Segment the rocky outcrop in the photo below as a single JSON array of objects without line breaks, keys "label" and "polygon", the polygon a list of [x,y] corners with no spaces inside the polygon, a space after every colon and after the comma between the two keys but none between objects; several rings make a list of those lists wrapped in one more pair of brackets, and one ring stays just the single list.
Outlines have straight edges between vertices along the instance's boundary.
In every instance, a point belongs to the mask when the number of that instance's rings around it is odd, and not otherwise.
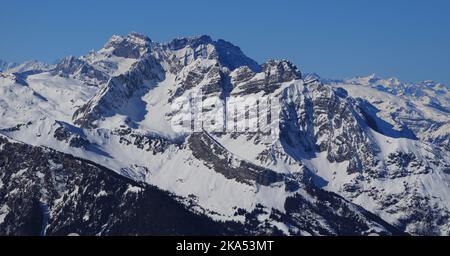
[{"label": "rocky outcrop", "polygon": [[91,144],[84,134],[82,130],[69,124],[59,121],[55,122],[55,124],[59,127],[55,129],[53,136],[59,141],[64,142],[69,144],[69,146],[76,148],[85,148],[85,149]]},{"label": "rocky outcrop", "polygon": [[111,55],[125,58],[138,59],[150,51],[151,44],[151,40],[146,36],[136,33],[131,33],[126,37],[118,36],[114,36],[105,44],[104,49],[108,50],[111,49]]},{"label": "rocky outcrop", "polygon": [[204,161],[216,171],[229,179],[235,179],[236,181],[248,184],[258,184],[268,186],[278,182],[284,182],[286,179],[286,190],[293,191],[299,188],[295,181],[287,179],[282,175],[270,170],[239,159],[234,156],[224,148],[211,137],[207,133],[203,132],[204,133],[196,133],[191,135],[188,140],[188,146],[196,158]]}]

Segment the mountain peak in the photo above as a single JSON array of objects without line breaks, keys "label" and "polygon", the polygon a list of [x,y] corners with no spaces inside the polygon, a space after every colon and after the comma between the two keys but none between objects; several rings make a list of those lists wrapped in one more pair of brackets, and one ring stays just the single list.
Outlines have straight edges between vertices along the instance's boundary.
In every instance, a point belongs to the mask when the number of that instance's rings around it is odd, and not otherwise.
[{"label": "mountain peak", "polygon": [[126,36],[113,35],[104,46],[104,50],[109,51],[114,55],[120,57],[136,59],[140,57],[144,54],[150,51],[150,46],[152,42],[151,39],[144,35],[134,32],[132,32]]},{"label": "mountain peak", "polygon": [[105,45],[105,48],[111,47],[121,43],[125,41],[129,43],[133,43],[137,45],[142,45],[140,46],[148,45],[152,42],[150,38],[145,35],[135,32],[130,32],[129,34],[125,36],[121,35],[114,35],[109,39]]},{"label": "mountain peak", "polygon": [[275,60],[271,59],[262,65],[263,69],[267,72],[273,73],[274,72],[282,74],[283,78],[285,76],[290,76],[288,77],[290,78],[286,77],[282,80],[286,80],[301,79],[302,76],[301,73],[295,64],[288,60]]},{"label": "mountain peak", "polygon": [[5,70],[6,72],[11,73],[37,73],[51,70],[54,66],[47,63],[42,62],[35,60],[30,60],[20,64],[16,64],[10,68]]},{"label": "mountain peak", "polygon": [[199,46],[199,45],[212,43],[213,41],[211,37],[207,35],[201,35],[197,36],[185,37],[180,37],[176,38],[165,44],[170,50],[178,50],[184,48],[188,46],[195,48]]},{"label": "mountain peak", "polygon": [[[231,71],[242,66],[247,66],[254,71],[260,71],[261,68],[257,62],[246,56],[238,46],[233,45],[233,44],[222,39],[214,40],[209,35],[198,35],[200,36],[183,37],[179,37],[161,45],[162,47],[171,51],[179,51],[183,49],[189,48],[196,53],[192,56],[198,56],[209,59],[213,58],[218,60],[222,66],[227,68]],[[186,53],[181,54],[187,57]]]}]

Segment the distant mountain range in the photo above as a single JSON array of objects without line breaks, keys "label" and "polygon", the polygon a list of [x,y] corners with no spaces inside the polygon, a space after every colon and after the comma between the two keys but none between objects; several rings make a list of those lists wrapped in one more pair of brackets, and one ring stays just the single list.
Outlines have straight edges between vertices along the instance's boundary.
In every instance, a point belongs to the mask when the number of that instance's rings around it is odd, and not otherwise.
[{"label": "distant mountain range", "polygon": [[154,234],[209,235],[450,235],[450,87],[436,82],[403,83],[395,78],[387,79],[371,76],[340,80],[325,79],[315,74],[304,74],[289,60],[271,60],[260,64],[245,55],[240,48],[226,41],[203,36],[177,38],[167,43],[158,43],[141,34],[133,33],[126,36],[114,36],[99,50],[80,57],[68,56],[54,66],[34,61],[18,65],[0,61],[0,184],[0,235],[40,235],[149,235]]},{"label": "distant mountain range", "polygon": [[18,65],[15,63],[6,62],[6,61],[0,59],[0,71],[5,71],[14,67]]}]

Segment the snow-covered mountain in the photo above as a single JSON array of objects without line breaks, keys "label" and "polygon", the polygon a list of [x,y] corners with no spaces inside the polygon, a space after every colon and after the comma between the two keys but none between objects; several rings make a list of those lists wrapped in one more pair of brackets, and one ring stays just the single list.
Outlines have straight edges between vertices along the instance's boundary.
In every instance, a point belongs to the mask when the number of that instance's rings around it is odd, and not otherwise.
[{"label": "snow-covered mountain", "polygon": [[432,81],[425,81],[417,83],[402,83],[397,78],[383,79],[372,75],[368,77],[359,77],[343,81],[327,81],[330,86],[341,87],[349,91],[352,96],[363,99],[374,105],[379,116],[396,130],[402,132],[404,136],[417,136],[421,140],[432,144],[436,144],[450,150],[450,129],[449,125],[450,119],[450,87],[440,83],[436,83]]},{"label": "snow-covered mountain", "polygon": [[0,59],[0,72],[5,71],[14,67],[18,65],[15,63],[8,62]]},{"label": "snow-covered mountain", "polygon": [[[135,221],[129,217],[140,213],[146,224],[154,212],[145,206],[147,187],[168,192],[166,203],[172,205],[175,201],[183,215],[193,214],[216,228],[199,233],[312,235],[327,234],[379,234],[450,235],[450,165],[449,140],[450,114],[449,87],[429,81],[416,84],[402,83],[396,79],[383,79],[372,76],[339,81],[322,79],[314,74],[304,76],[294,64],[286,60],[272,60],[259,64],[246,56],[239,47],[222,40],[215,41],[208,36],[178,38],[166,43],[157,43],[140,34],[132,33],[126,36],[113,36],[103,48],[80,57],[66,57],[57,65],[0,74],[0,131],[2,135],[0,153],[0,233],[16,234],[8,223],[23,220],[16,214],[15,201],[25,198],[27,203],[44,204],[49,211],[47,230],[57,234],[117,234],[124,223]],[[127,216],[97,202],[102,196],[93,198],[86,195],[105,191],[119,191],[116,199],[126,197],[120,187],[141,184],[133,191],[138,196],[126,201],[130,208]],[[114,222],[106,223],[99,212],[91,220],[93,206],[101,212],[119,216]],[[103,171],[87,180],[83,178],[93,163]],[[141,228],[123,231],[128,234],[150,234],[155,230]],[[126,182],[114,185],[104,176],[117,175]],[[35,189],[18,191],[15,184],[29,184]],[[83,199],[81,206],[70,206],[71,197]],[[70,183],[69,175],[77,176],[83,182]],[[190,233],[181,225],[178,233]],[[27,214],[34,217],[31,205]],[[71,221],[62,221],[70,213]],[[36,162],[27,160],[38,158],[44,160]],[[109,229],[100,229],[107,224]]]},{"label": "snow-covered mountain", "polygon": [[0,61],[0,72],[8,73],[12,74],[13,73],[18,73],[27,74],[27,72],[33,72],[33,74],[41,72],[45,72],[50,70],[54,68],[54,65],[49,64],[34,60],[28,61],[25,62],[20,64],[14,63],[5,62],[1,60]]},{"label": "snow-covered mountain", "polygon": [[41,72],[45,72],[50,70],[54,68],[54,65],[52,65],[38,61],[34,60],[30,60],[32,61],[27,61],[21,64],[16,64],[12,66],[4,71],[6,73],[20,73],[25,74],[28,72],[32,72],[33,74]]}]

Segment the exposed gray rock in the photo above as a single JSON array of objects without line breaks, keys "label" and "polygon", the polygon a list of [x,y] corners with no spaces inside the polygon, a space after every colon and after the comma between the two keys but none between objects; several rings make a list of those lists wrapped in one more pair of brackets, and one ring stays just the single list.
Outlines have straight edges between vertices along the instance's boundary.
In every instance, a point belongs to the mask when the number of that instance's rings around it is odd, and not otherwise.
[{"label": "exposed gray rock", "polygon": [[278,89],[282,83],[292,81],[297,79],[301,79],[301,74],[295,65],[288,61],[281,61],[271,60],[261,66],[261,73],[264,74],[257,73],[247,67],[242,67],[233,73],[231,82],[235,88],[232,93],[236,95],[244,95],[256,93],[263,90],[265,94],[271,93]]},{"label": "exposed gray rock", "polygon": [[133,68],[125,74],[113,77],[109,81],[92,99],[75,111],[73,118],[75,123],[85,128],[96,128],[96,122],[107,116],[111,116],[115,113],[135,94],[150,89],[151,85],[164,79],[164,73],[162,68],[156,60],[150,56],[148,56],[135,64]]},{"label": "exposed gray rock", "polygon": [[87,62],[73,56],[69,56],[60,61],[56,66],[54,70],[50,71],[55,75],[58,75],[62,77],[78,79],[82,81],[91,86],[97,86],[103,83],[107,82],[110,77],[108,74],[99,70]]}]

